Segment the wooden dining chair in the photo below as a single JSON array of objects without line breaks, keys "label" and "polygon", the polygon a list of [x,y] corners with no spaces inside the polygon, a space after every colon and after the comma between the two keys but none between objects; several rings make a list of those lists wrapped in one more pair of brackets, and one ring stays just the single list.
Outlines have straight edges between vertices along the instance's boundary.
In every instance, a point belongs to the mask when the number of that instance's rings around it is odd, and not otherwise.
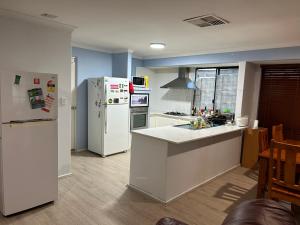
[{"label": "wooden dining chair", "polygon": [[300,186],[296,178],[296,169],[297,165],[296,161],[297,153],[300,153],[300,146],[294,145],[289,144],[272,140],[270,148],[269,169],[268,175],[269,179],[268,186],[268,198],[276,200],[281,200],[289,202],[296,205],[300,205]]},{"label": "wooden dining chair", "polygon": [[272,139],[276,141],[282,141],[284,140],[283,133],[283,124],[278,124],[280,125],[276,125],[272,126]]},{"label": "wooden dining chair", "polygon": [[259,146],[259,153],[261,153],[265,150],[269,149],[269,145],[268,132],[268,128],[261,128],[260,127],[258,136]]},{"label": "wooden dining chair", "polygon": [[268,129],[269,128],[259,128],[258,137],[258,166],[259,170],[258,179],[257,194],[257,198],[261,198],[263,197],[265,192],[267,189],[267,184],[266,179],[267,181],[267,175],[268,167],[265,159],[263,159],[259,156],[265,151],[270,151],[269,148]]}]

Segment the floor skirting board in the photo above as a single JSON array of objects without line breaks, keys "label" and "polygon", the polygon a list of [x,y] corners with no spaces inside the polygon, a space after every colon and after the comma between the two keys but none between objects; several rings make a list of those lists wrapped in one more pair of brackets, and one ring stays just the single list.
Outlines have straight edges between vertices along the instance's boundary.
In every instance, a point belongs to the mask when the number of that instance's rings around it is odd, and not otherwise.
[{"label": "floor skirting board", "polygon": [[63,174],[58,176],[59,179],[62,178],[69,176],[73,175],[71,174],[73,173],[66,173],[68,174]]}]

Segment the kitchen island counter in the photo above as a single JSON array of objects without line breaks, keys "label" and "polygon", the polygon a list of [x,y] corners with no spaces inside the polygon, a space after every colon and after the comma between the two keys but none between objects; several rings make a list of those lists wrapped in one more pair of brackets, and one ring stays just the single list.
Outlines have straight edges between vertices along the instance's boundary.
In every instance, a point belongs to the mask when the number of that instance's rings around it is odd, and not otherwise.
[{"label": "kitchen island counter", "polygon": [[138,134],[147,136],[165,141],[176,144],[182,144],[182,143],[194,141],[207,138],[225,134],[233,132],[240,131],[244,129],[243,127],[234,126],[230,125],[223,125],[225,126],[220,126],[214,127],[195,130],[191,129],[183,128],[179,126],[170,126],[154,128],[144,129],[133,131],[131,132]]},{"label": "kitchen island counter", "polygon": [[181,127],[168,126],[166,127],[152,128],[133,131],[132,136],[130,171],[129,187],[133,188],[154,198],[162,202],[166,203],[222,174],[240,165],[240,161],[242,140],[242,132],[243,128],[235,126],[222,126],[197,130],[194,130]]}]

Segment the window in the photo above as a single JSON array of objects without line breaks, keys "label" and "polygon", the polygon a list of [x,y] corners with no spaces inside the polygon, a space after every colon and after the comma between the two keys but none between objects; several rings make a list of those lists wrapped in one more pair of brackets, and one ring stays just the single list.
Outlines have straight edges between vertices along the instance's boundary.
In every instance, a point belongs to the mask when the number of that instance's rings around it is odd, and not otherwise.
[{"label": "window", "polygon": [[195,83],[198,88],[195,92],[194,105],[199,109],[204,109],[205,107],[208,109],[220,110],[222,112],[227,112],[234,113],[236,104],[237,85],[238,75],[238,68],[234,67],[230,68],[205,68],[197,69],[196,72]]}]

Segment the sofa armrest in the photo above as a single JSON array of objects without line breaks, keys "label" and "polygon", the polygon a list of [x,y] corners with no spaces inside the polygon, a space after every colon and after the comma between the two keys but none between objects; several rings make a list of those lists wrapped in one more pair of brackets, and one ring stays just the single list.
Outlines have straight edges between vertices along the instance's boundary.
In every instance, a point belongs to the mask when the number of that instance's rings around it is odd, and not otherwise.
[{"label": "sofa armrest", "polygon": [[249,225],[247,224],[256,225],[296,225],[296,221],[289,209],[281,205],[277,202],[272,200],[264,199],[255,199],[257,200],[246,201],[242,203],[232,210],[225,219],[222,225]]},{"label": "sofa armrest", "polygon": [[155,224],[158,225],[189,225],[173,218],[166,217],[161,219]]}]

